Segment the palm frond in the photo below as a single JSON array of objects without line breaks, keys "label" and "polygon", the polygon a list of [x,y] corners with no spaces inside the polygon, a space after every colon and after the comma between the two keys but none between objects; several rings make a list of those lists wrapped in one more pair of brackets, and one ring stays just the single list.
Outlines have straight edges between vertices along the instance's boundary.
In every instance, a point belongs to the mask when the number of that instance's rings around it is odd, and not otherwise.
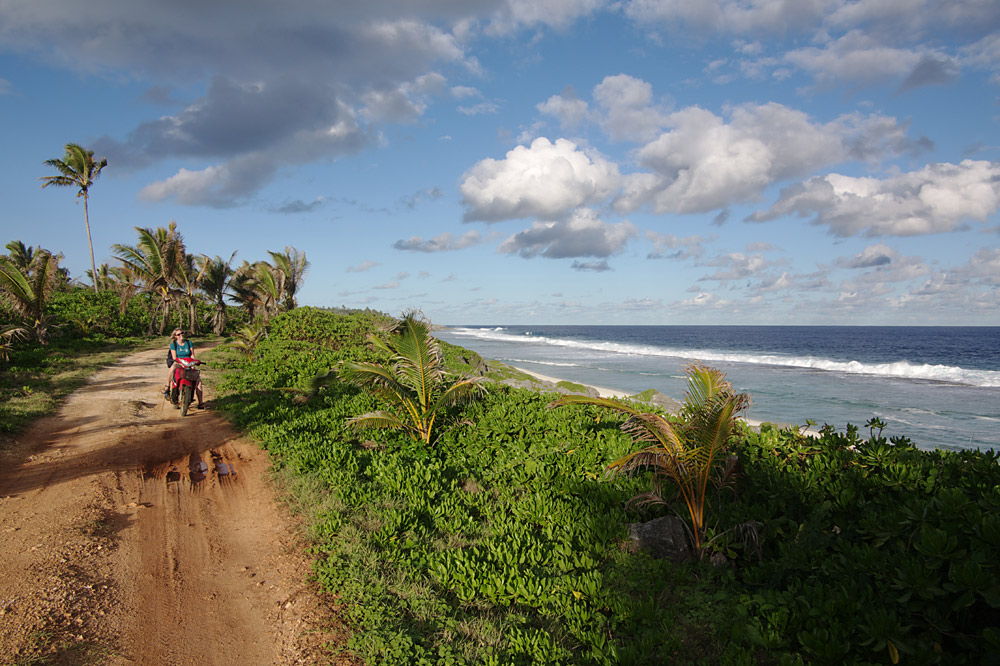
[{"label": "palm frond", "polygon": [[429,408],[432,411],[455,405],[464,404],[486,393],[486,389],[482,382],[482,378],[476,377],[461,377],[450,383]]},{"label": "palm frond", "polygon": [[0,296],[4,297],[5,301],[16,313],[24,315],[30,311],[30,305],[33,300],[33,295],[30,282],[25,272],[21,270],[12,262],[8,258],[0,256]]},{"label": "palm frond", "polygon": [[635,441],[644,442],[656,442],[669,452],[674,452],[683,448],[683,443],[677,429],[673,424],[660,415],[651,413],[635,413],[619,428],[624,432],[632,436]]},{"label": "palm frond", "polygon": [[347,419],[346,424],[350,427],[356,429],[401,429],[406,431],[414,439],[420,440],[411,424],[402,420],[396,415],[386,411],[371,412]]}]

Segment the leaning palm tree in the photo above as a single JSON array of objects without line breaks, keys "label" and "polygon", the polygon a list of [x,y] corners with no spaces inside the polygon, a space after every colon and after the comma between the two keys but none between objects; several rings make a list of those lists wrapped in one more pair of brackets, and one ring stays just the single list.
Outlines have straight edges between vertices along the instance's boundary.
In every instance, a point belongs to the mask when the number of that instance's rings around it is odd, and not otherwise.
[{"label": "leaning palm tree", "polygon": [[258,286],[257,273],[257,266],[244,260],[242,264],[234,271],[229,283],[232,299],[245,311],[247,321],[253,321],[264,312],[265,298]]},{"label": "leaning palm tree", "polygon": [[262,313],[267,322],[279,312],[285,296],[286,277],[285,273],[266,261],[260,261],[255,264],[254,285],[263,304]]},{"label": "leaning palm tree", "polygon": [[[93,275],[97,274],[90,228],[88,207],[89,189],[100,174],[103,168],[107,166],[107,159],[103,158],[99,161],[94,161],[94,151],[89,151],[74,142],[65,145],[65,154],[63,159],[53,159],[45,161],[45,165],[52,167],[59,171],[59,175],[42,177],[44,188],[50,185],[78,187],[77,197],[83,197],[86,230],[90,255],[91,269]],[[94,287],[96,293],[97,285],[95,281]]]},{"label": "leaning palm tree", "polygon": [[612,474],[630,473],[649,468],[654,470],[653,491],[633,498],[646,503],[665,503],[662,481],[667,480],[675,486],[687,509],[694,551],[700,556],[703,552],[705,533],[705,515],[709,483],[719,470],[723,455],[734,432],[739,413],[750,405],[750,397],[743,393],[736,393],[722,371],[696,364],[688,367],[688,390],[680,413],[681,423],[675,423],[658,414],[641,411],[619,400],[575,395],[567,395],[551,403],[550,407],[579,404],[593,405],[618,411],[630,416],[620,428],[637,442],[650,443],[647,447],[622,457],[608,465]]},{"label": "leaning palm tree", "polygon": [[47,250],[37,249],[30,266],[27,270],[23,270],[7,257],[0,257],[0,297],[12,311],[24,319],[24,328],[31,332],[34,338],[42,344],[47,344],[49,319],[44,313],[44,307],[59,278],[58,264],[63,255],[53,255]]},{"label": "leaning palm tree", "polygon": [[149,228],[135,227],[140,239],[135,246],[116,244],[111,247],[129,278],[139,285],[139,290],[153,296],[148,333],[153,334],[157,315],[161,316],[158,331],[162,334],[167,324],[171,308],[183,298],[184,292],[178,286],[182,279],[181,274],[185,268],[185,251],[183,238],[176,228],[176,222],[171,221],[168,228],[159,227],[155,230]]},{"label": "leaning palm tree", "polygon": [[206,294],[213,304],[210,321],[214,335],[220,335],[224,332],[227,321],[227,308],[224,300],[230,293],[230,283],[234,272],[231,266],[232,262],[236,255],[235,250],[227,261],[223,261],[218,255],[213,258],[202,255],[199,260],[201,273],[200,288]]},{"label": "leaning palm tree", "polygon": [[268,251],[274,262],[273,266],[283,274],[284,299],[283,306],[285,310],[291,310],[296,308],[297,304],[295,296],[303,281],[310,265],[304,251],[300,251],[291,246],[286,246],[283,253]]},{"label": "leaning palm tree", "polygon": [[348,384],[374,390],[390,404],[390,409],[371,412],[348,419],[348,425],[355,428],[402,429],[413,441],[430,444],[433,439],[434,427],[441,413],[446,407],[472,399],[484,391],[479,378],[450,376],[445,370],[439,342],[431,335],[431,323],[422,318],[419,312],[408,312],[391,330],[388,342],[375,335],[368,337],[371,344],[391,357],[390,365],[367,362],[346,362],[330,373],[316,377],[313,381],[313,394],[335,375]]}]

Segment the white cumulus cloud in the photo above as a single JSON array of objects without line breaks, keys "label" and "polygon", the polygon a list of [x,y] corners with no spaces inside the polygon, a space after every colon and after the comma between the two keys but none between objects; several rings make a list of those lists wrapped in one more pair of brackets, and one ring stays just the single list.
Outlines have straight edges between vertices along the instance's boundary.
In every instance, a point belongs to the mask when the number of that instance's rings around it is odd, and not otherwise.
[{"label": "white cumulus cloud", "polygon": [[561,126],[564,130],[577,128],[589,117],[590,113],[587,102],[578,98],[571,86],[563,90],[560,94],[551,96],[544,102],[540,103],[535,107],[542,113],[557,118]]},{"label": "white cumulus cloud", "polygon": [[[870,134],[868,124],[846,123],[843,119],[824,125],[813,123],[806,114],[777,103],[743,105],[731,109],[729,121],[701,107],[688,107],[672,114],[666,119],[671,129],[637,151],[639,162],[650,171],[627,175],[622,193],[616,205],[622,210],[631,211],[648,204],[658,213],[673,212],[681,213],[706,212],[735,202],[755,199],[772,182],[806,174],[820,167],[841,161],[851,156],[852,141],[861,133]],[[879,129],[883,134],[897,126],[890,118],[889,126]]]},{"label": "white cumulus cloud", "polygon": [[654,101],[652,87],[648,82],[625,74],[605,77],[594,89],[593,98],[601,110],[600,124],[605,133],[613,140],[619,141],[626,140],[641,142],[652,140],[668,122],[665,112],[658,108]]},{"label": "white cumulus cloud", "polygon": [[788,215],[811,218],[814,223],[828,226],[832,234],[843,237],[861,234],[870,236],[893,235],[903,236],[953,231],[965,220],[983,221],[1000,207],[1000,164],[984,161],[965,160],[959,164],[941,163],[927,165],[922,169],[881,179],[869,177],[858,178],[835,174],[815,178],[783,190],[778,200],[768,210],[749,216],[749,221],[765,221]]},{"label": "white cumulus cloud", "polygon": [[461,190],[466,211],[464,217],[466,221],[495,222],[508,219],[527,218],[556,219],[580,207],[601,201],[614,193],[620,181],[618,167],[595,152],[586,152],[567,139],[558,139],[554,144],[545,137],[534,139],[530,146],[518,146],[507,153],[504,160],[485,159],[476,164],[465,174]]},{"label": "white cumulus cloud", "polygon": [[564,29],[574,20],[591,14],[607,5],[609,0],[506,0],[492,17],[486,31],[492,34],[506,34],[522,27],[534,27],[540,25],[550,26],[559,29]]}]

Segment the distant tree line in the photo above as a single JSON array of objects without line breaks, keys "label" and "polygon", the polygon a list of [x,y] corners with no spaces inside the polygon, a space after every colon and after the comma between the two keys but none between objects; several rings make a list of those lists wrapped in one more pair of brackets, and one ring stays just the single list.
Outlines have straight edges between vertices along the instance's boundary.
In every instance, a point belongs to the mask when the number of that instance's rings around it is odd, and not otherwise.
[{"label": "distant tree line", "polygon": [[287,245],[283,251],[269,251],[269,260],[245,261],[234,267],[235,251],[226,259],[190,253],[174,221],[166,227],[152,228],[136,227],[138,238],[134,245],[116,244],[112,246],[117,265],[103,264],[85,274],[91,284],[85,286],[74,280],[60,264],[64,255],[39,247],[26,246],[20,239],[9,242],[0,258],[0,339],[4,358],[19,341],[46,344],[54,334],[84,336],[99,334],[111,337],[163,334],[168,327],[184,327],[192,336],[208,330],[219,336],[236,325],[258,322],[265,325],[274,315],[297,307],[296,295],[303,284],[309,265],[304,252]]}]

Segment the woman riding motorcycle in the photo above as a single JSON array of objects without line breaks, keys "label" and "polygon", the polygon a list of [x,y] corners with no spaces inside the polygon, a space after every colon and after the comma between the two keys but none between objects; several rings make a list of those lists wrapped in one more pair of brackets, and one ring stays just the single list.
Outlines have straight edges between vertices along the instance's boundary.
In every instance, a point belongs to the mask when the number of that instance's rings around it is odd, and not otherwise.
[{"label": "woman riding motorcycle", "polygon": [[[181,329],[175,329],[172,334],[172,340],[169,347],[170,367],[179,358],[189,358],[193,357],[193,345],[191,341],[185,338],[185,332]],[[196,388],[196,394],[198,401],[198,408],[203,410],[204,406],[202,383],[199,381]],[[172,366],[167,379],[167,385],[164,390],[164,394],[169,400],[170,394],[170,386],[175,371]]]}]

